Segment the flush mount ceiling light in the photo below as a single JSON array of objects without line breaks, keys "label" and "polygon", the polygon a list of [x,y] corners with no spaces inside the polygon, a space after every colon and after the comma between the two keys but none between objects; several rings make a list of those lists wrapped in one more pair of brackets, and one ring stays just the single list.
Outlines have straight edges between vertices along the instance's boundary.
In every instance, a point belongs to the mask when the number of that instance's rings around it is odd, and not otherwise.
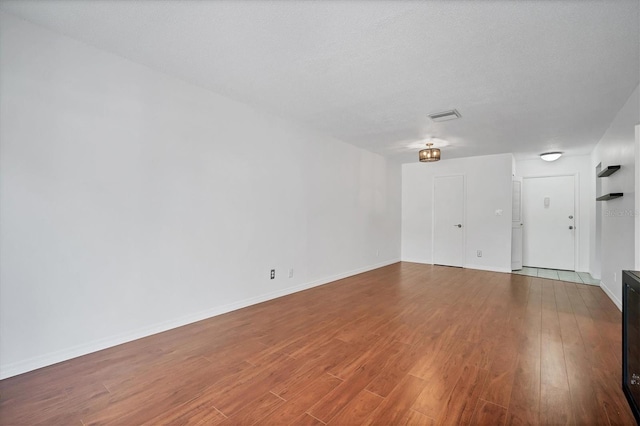
[{"label": "flush mount ceiling light", "polygon": [[440,149],[431,147],[434,145],[431,141],[425,145],[427,145],[427,149],[422,149],[424,150],[419,151],[419,162],[432,162],[439,161],[441,157]]},{"label": "flush mount ceiling light", "polygon": [[550,162],[554,161],[560,158],[563,153],[555,151],[556,152],[548,152],[540,154],[540,158],[545,161]]}]

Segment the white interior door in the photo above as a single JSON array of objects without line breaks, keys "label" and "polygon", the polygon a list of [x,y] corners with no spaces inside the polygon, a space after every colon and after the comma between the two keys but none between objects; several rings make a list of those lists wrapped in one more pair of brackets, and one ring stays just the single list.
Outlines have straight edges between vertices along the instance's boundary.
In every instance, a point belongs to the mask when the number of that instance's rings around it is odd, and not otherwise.
[{"label": "white interior door", "polygon": [[434,177],[434,221],[433,244],[433,254],[434,264],[462,267],[463,263],[464,243],[464,177],[460,176]]},{"label": "white interior door", "polygon": [[575,266],[575,237],[574,176],[558,176],[554,177],[523,178],[523,261],[525,266],[555,269],[574,270]]},{"label": "white interior door", "polygon": [[512,189],[512,234],[511,257],[511,270],[521,270],[523,266],[523,228],[522,205],[522,178],[513,178]]}]

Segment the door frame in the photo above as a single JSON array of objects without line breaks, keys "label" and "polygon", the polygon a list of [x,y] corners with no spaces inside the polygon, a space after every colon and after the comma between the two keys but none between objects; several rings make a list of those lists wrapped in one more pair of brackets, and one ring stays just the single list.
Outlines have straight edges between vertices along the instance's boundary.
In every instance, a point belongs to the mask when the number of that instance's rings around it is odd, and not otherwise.
[{"label": "door frame", "polygon": [[439,178],[458,177],[462,177],[463,193],[463,204],[463,220],[462,253],[462,268],[466,268],[467,265],[466,260],[466,237],[467,215],[467,211],[466,207],[467,201],[467,195],[466,174],[462,173],[455,173],[457,174],[434,175],[432,181],[432,198],[431,203],[432,207],[431,228],[431,264],[435,266],[435,220],[436,212],[435,195],[436,179]]},{"label": "door frame", "polygon": [[[582,228],[580,225],[581,216],[580,207],[580,185],[579,172],[574,173],[565,173],[522,176],[523,182],[522,190],[524,194],[524,179],[560,177],[566,177],[570,176],[574,178],[574,216],[576,220],[574,222],[574,228],[579,232],[575,232],[574,245],[574,261],[573,270],[577,272],[577,265],[579,265],[580,255],[579,251],[580,233],[581,229],[577,229],[578,227]],[[524,226],[527,226],[526,222]]]},{"label": "door frame", "polygon": [[[511,225],[511,245],[512,243],[511,252],[511,271],[517,270],[521,270],[524,266],[523,261],[524,236],[523,223],[523,190],[524,184],[523,177],[512,175],[512,203],[511,214],[512,218]],[[520,202],[519,209],[520,213],[519,220],[514,222],[516,223],[519,222],[520,240],[520,269],[514,269],[513,254],[514,237],[513,216],[513,210],[514,206],[513,199],[514,191],[513,193],[514,183],[520,183]]]},{"label": "door frame", "polygon": [[634,266],[636,270],[640,270],[640,124],[635,126],[635,154],[634,158],[635,172],[635,234],[635,252],[634,254],[635,262]]}]

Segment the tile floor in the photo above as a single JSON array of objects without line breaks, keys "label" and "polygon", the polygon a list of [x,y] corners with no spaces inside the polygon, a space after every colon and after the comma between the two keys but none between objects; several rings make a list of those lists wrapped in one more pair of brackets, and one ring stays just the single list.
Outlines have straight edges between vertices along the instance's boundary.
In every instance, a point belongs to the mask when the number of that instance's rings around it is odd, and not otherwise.
[{"label": "tile floor", "polygon": [[590,274],[586,272],[576,272],[564,270],[558,270],[529,267],[524,267],[520,270],[512,271],[513,274],[525,275],[564,281],[595,285],[599,285],[601,281],[592,278]]}]

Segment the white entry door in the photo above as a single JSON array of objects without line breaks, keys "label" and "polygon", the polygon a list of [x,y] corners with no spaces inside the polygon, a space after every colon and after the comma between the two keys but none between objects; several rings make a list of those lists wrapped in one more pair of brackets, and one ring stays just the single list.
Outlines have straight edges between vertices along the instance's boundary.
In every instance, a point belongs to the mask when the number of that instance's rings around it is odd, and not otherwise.
[{"label": "white entry door", "polygon": [[574,176],[559,176],[555,177],[523,178],[523,262],[525,266],[555,269],[574,270],[575,266],[575,226],[574,195]]},{"label": "white entry door", "polygon": [[464,239],[464,177],[460,176],[434,177],[434,220],[433,243],[433,254],[434,264],[463,267]]}]

